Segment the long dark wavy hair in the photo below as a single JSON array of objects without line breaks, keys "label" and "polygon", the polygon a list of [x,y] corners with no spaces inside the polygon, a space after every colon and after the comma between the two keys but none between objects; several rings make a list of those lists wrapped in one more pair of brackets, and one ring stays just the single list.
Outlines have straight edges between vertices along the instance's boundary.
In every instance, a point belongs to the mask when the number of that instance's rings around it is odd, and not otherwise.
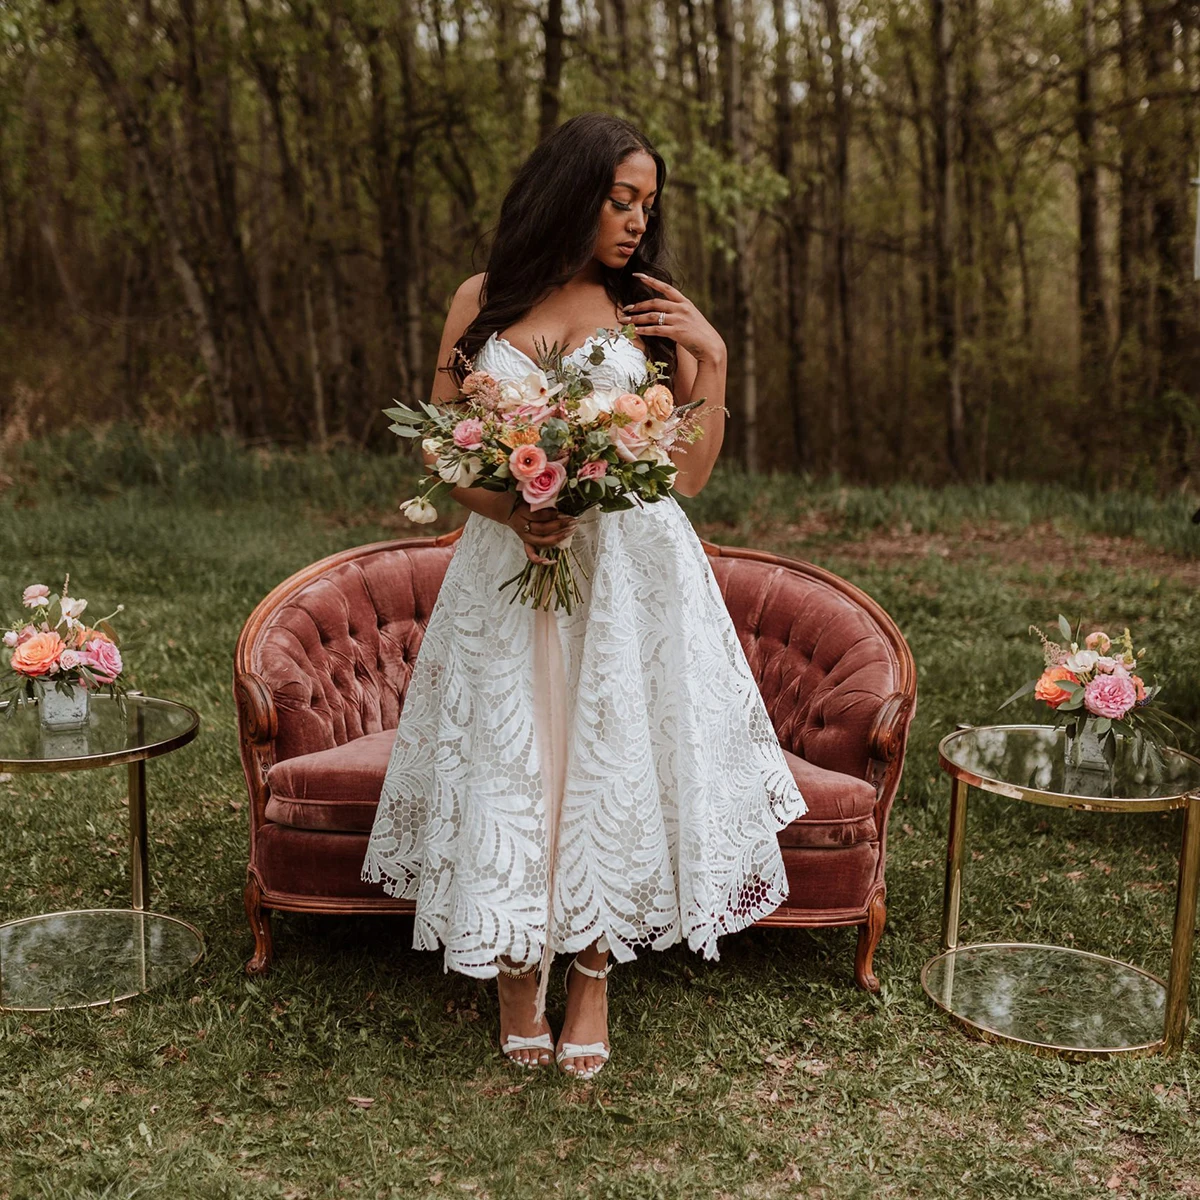
[{"label": "long dark wavy hair", "polygon": [[[542,139],[520,167],[503,200],[482,288],[481,309],[454,347],[471,360],[493,333],[500,333],[518,321],[551,290],[569,281],[593,256],[602,206],[610,194],[617,165],[641,150],[655,160],[657,190],[645,233],[628,261],[620,269],[602,266],[604,288],[615,306],[629,304],[659,295],[632,274],[637,270],[672,285],[674,281],[664,261],[667,257],[662,201],[667,172],[664,161],[647,137],[627,120],[605,113],[593,112],[573,116]],[[638,331],[651,361],[666,362],[671,376],[676,372],[675,342]],[[457,353],[445,367],[459,384],[466,375],[466,365]]]}]

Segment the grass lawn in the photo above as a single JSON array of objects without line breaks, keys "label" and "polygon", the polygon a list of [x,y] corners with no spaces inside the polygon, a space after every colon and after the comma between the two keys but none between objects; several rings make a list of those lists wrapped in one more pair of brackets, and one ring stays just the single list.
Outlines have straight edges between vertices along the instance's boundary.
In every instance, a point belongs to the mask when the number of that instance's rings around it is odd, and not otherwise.
[{"label": "grass lawn", "polygon": [[[1171,711],[1200,722],[1200,534],[1186,504],[1010,485],[935,493],[720,475],[686,507],[703,537],[803,557],[850,578],[894,614],[919,666],[919,706],[890,831],[888,925],[876,959],[882,995],[865,996],[851,982],[855,932],[754,929],[722,939],[720,962],[706,963],[682,944],[615,969],[609,981],[613,1060],[593,1083],[571,1083],[552,1070],[524,1073],[499,1056],[494,988],[444,969],[440,955],[411,950],[412,920],[276,916],[276,967],[255,983],[241,969],[253,946],[241,906],[248,822],[230,686],[233,643],[246,616],[271,587],[299,567],[346,546],[421,532],[394,513],[414,474],[403,461],[340,454],[326,461],[147,443],[126,434],[99,450],[82,438],[22,447],[0,473],[0,623],[16,617],[24,584],[61,585],[63,571],[102,614],[120,602],[135,685],[197,707],[203,724],[196,742],[148,766],[153,908],[202,927],[210,949],[196,969],[156,992],[109,1009],[0,1016],[0,1197],[543,1197],[1200,1196],[1200,1031],[1179,1057],[1074,1064],[971,1041],[934,1010],[919,986],[919,968],[938,948],[948,783],[936,765],[936,741],[959,721],[989,722],[997,705],[1041,664],[1029,622],[1047,627],[1059,610],[1118,629],[1127,623],[1170,684]],[[1181,815],[1113,817],[1022,806],[973,792],[962,939],[1052,941],[1113,955],[1166,975]],[[66,908],[128,905],[124,769],[0,779],[0,920]],[[550,987],[550,1017],[557,1033],[563,996],[560,967]],[[1008,719],[1039,720],[1031,704]]]}]

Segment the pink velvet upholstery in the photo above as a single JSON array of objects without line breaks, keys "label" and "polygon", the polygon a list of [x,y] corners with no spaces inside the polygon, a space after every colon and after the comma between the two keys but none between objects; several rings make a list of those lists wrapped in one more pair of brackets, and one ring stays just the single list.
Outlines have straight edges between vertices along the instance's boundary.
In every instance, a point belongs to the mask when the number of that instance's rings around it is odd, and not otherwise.
[{"label": "pink velvet upholstery", "polygon": [[[266,971],[272,955],[269,910],[343,912],[412,911],[412,902],[388,898],[379,886],[361,882],[359,872],[412,667],[459,530],[439,538],[412,539],[355,548],[314,564],[278,586],[254,611],[239,637],[234,670],[242,758],[251,798],[250,856],[245,902],[257,943],[248,970]],[[779,835],[792,894],[764,925],[861,925],[856,977],[862,987],[877,987],[870,961],[883,924],[886,821],[899,781],[916,695],[912,655],[894,623],[869,597],[836,576],[798,560],[705,543],[706,551],[794,775],[810,810]]]}]

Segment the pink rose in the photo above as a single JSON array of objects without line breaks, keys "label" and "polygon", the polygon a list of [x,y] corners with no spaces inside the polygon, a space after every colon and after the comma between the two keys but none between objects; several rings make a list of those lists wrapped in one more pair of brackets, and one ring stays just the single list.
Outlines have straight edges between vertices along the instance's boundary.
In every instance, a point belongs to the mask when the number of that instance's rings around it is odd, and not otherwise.
[{"label": "pink rose", "polygon": [[640,424],[629,424],[615,429],[614,444],[618,454],[624,461],[631,462],[636,461],[648,447],[649,443]]},{"label": "pink rose", "polygon": [[1106,674],[1121,673],[1124,669],[1123,665],[1118,663],[1116,659],[1110,656],[1100,656],[1095,663],[1095,671],[1099,674]]},{"label": "pink rose", "polygon": [[24,589],[22,604],[27,607],[40,606],[46,603],[50,593],[47,585],[33,584]]},{"label": "pink rose", "polygon": [[66,649],[61,654],[59,660],[59,668],[63,671],[69,671],[74,669],[80,665],[84,660],[83,655],[78,651],[71,649]]},{"label": "pink rose", "polygon": [[453,442],[462,449],[479,449],[482,445],[482,436],[483,428],[482,421],[476,418],[468,418],[458,422],[453,431]]},{"label": "pink rose", "polygon": [[522,483],[532,480],[543,472],[547,464],[546,454],[539,446],[531,444],[517,446],[512,452],[509,459],[509,466],[513,476]]},{"label": "pink rose", "polygon": [[567,478],[566,468],[560,462],[548,462],[540,474],[524,483],[520,489],[522,496],[528,503],[531,510],[535,510],[553,505]]},{"label": "pink rose", "polygon": [[124,668],[119,650],[112,642],[97,637],[90,640],[81,655],[82,664],[90,667],[101,683],[112,683]]},{"label": "pink rose", "polygon": [[580,467],[577,474],[579,479],[595,479],[603,477],[607,474],[607,469],[608,463],[604,460],[595,460],[584,464]]},{"label": "pink rose", "polygon": [[1084,702],[1087,710],[1098,716],[1121,720],[1135,704],[1137,697],[1137,688],[1128,674],[1115,673],[1098,675],[1085,685],[1084,694]]}]

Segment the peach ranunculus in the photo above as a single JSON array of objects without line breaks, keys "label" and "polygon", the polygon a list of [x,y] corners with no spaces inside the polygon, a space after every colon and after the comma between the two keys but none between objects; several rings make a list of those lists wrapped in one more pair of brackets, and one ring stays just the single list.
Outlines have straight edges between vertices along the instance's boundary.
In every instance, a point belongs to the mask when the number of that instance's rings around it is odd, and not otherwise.
[{"label": "peach ranunculus", "polygon": [[1061,680],[1079,681],[1076,675],[1065,667],[1061,666],[1053,666],[1046,669],[1037,682],[1035,689],[1035,698],[1046,703],[1051,707],[1056,709],[1069,698],[1070,693],[1057,685],[1056,681]]},{"label": "peach ranunculus", "polygon": [[617,396],[613,403],[612,412],[628,417],[631,421],[638,422],[646,417],[648,410],[646,401],[635,393],[627,392]]},{"label": "peach ranunculus", "polygon": [[32,677],[45,675],[54,670],[65,645],[60,635],[55,631],[36,634],[18,645],[14,652],[11,662],[12,669],[20,674]]},{"label": "peach ranunculus", "polygon": [[94,637],[88,643],[82,655],[84,664],[90,667],[101,683],[112,683],[124,668],[119,649],[109,641]]},{"label": "peach ranunculus", "polygon": [[579,469],[577,473],[578,478],[584,480],[601,478],[607,474],[608,466],[607,462],[601,459],[588,462],[582,465]]},{"label": "peach ranunculus", "polygon": [[1104,631],[1094,631],[1086,636],[1085,641],[1085,647],[1090,650],[1094,650],[1101,655],[1107,655],[1112,643],[1110,638]]},{"label": "peach ranunculus", "polygon": [[643,398],[650,414],[658,420],[664,421],[672,414],[674,407],[674,398],[670,389],[663,384],[654,384],[646,389]]},{"label": "peach ranunculus", "polygon": [[509,467],[513,477],[523,484],[535,478],[547,467],[547,457],[544,450],[536,445],[518,445],[509,457]]},{"label": "peach ranunculus", "polygon": [[1139,675],[1130,675],[1130,679],[1134,683],[1136,690],[1136,701],[1139,705],[1146,700],[1146,689],[1143,681]]},{"label": "peach ranunculus", "polygon": [[27,607],[39,607],[48,605],[49,590],[48,586],[41,584],[32,584],[24,589],[22,604]]},{"label": "peach ranunculus", "polygon": [[559,462],[548,462],[543,470],[535,477],[523,483],[520,489],[522,496],[527,502],[531,511],[550,506],[554,504],[567,479],[567,469]]}]

